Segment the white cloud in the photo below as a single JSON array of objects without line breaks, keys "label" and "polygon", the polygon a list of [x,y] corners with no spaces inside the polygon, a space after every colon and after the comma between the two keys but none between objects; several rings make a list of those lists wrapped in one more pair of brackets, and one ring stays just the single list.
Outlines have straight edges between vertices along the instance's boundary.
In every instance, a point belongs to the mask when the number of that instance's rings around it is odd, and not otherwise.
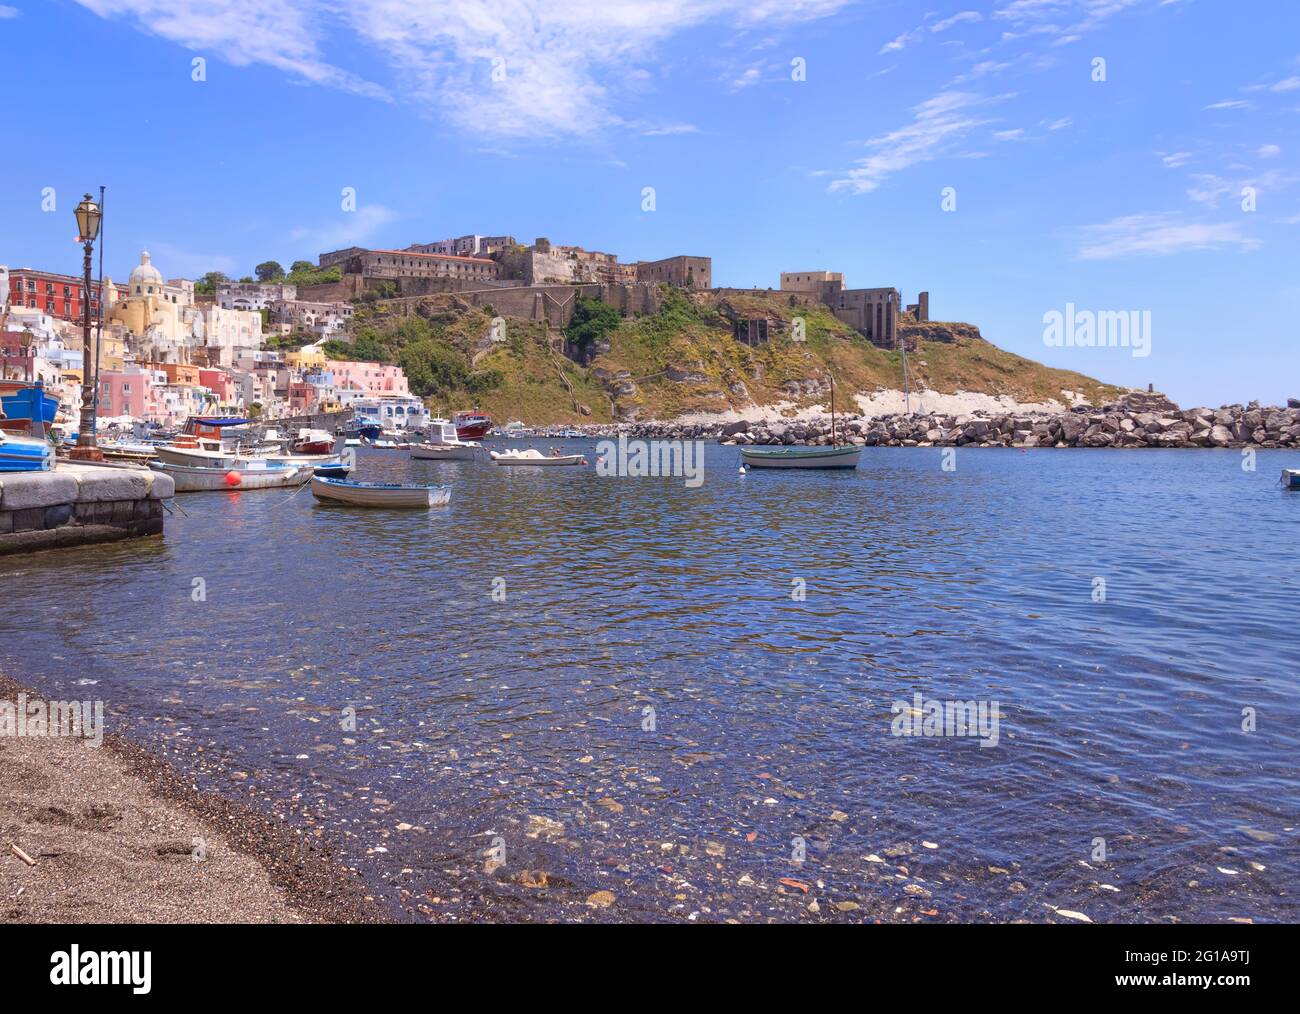
[{"label": "white cloud", "polygon": [[1193,201],[1209,207],[1217,207],[1222,198],[1233,192],[1233,186],[1225,179],[1215,174],[1205,173],[1193,173],[1190,178],[1193,184],[1187,189],[1187,196]]},{"label": "white cloud", "polygon": [[1192,153],[1184,151],[1174,152],[1175,153],[1161,154],[1162,163],[1168,168],[1179,168],[1192,158]]},{"label": "white cloud", "polygon": [[1292,76],[1279,81],[1271,86],[1270,90],[1276,92],[1285,92],[1300,89],[1300,76]]},{"label": "white cloud", "polygon": [[993,136],[995,140],[1004,141],[1018,140],[1023,138],[1025,131],[1021,128],[1003,130],[994,132]]},{"label": "white cloud", "polygon": [[1257,247],[1259,242],[1243,233],[1240,224],[1229,222],[1218,223],[1188,222],[1175,213],[1148,213],[1121,217],[1082,229],[1082,242],[1077,256],[1085,260],[1104,260],[1134,256],[1163,256],[1192,251],[1231,248],[1247,250]]},{"label": "white cloud", "polygon": [[1256,153],[1259,158],[1273,158],[1281,155],[1281,149],[1279,145],[1275,144],[1264,144],[1259,147]]},{"label": "white cloud", "polygon": [[16,18],[22,14],[20,10],[11,6],[5,5],[0,5],[0,20]]},{"label": "white cloud", "polygon": [[912,42],[922,37],[922,29],[918,28],[901,34],[891,41],[883,45],[878,51],[878,55],[881,55],[892,52],[900,51]]},{"label": "white cloud", "polygon": [[690,134],[695,134],[700,132],[697,126],[690,124],[673,124],[647,128],[641,132],[643,136],[668,136]]},{"label": "white cloud", "polygon": [[979,107],[994,100],[968,92],[946,91],[913,108],[914,117],[910,123],[868,142],[871,153],[855,162],[853,168],[841,171],[828,187],[832,191],[847,191],[857,194],[873,192],[891,175],[916,164],[926,162],[947,154],[972,130],[991,121],[975,112]]},{"label": "white cloud", "polygon": [[761,70],[757,67],[751,67],[735,77],[730,83],[732,90],[739,90],[758,83],[761,79]]},{"label": "white cloud", "polygon": [[364,243],[372,239],[384,226],[398,218],[396,213],[383,205],[360,203],[354,212],[339,211],[330,222],[319,226],[294,228],[289,233],[289,239],[299,248],[314,252],[324,252]]},{"label": "white cloud", "polygon": [[[256,63],[274,67],[300,79],[382,99],[411,99],[441,110],[455,124],[478,135],[531,138],[594,134],[612,126],[630,126],[617,111],[623,93],[638,83],[637,75],[653,58],[656,46],[682,31],[710,24],[733,31],[765,25],[797,24],[836,12],[851,0],[611,0],[576,4],[568,0],[355,0],[322,4],[312,0],[76,0],[99,16],[124,18],[140,30],[240,66]],[[327,44],[331,53],[378,52],[391,66],[393,85],[387,87],[330,61],[325,54]]]},{"label": "white cloud", "polygon": [[1220,101],[1204,106],[1203,109],[1208,110],[1220,110],[1246,108],[1250,107],[1250,103],[1244,100],[1220,100]]},{"label": "white cloud", "polygon": [[1054,131],[1066,128],[1072,125],[1072,117],[1066,116],[1044,124],[1049,131]]},{"label": "white cloud", "polygon": [[962,11],[937,22],[930,26],[930,32],[942,32],[958,24],[965,22],[978,22],[982,20],[982,15],[976,11]]}]

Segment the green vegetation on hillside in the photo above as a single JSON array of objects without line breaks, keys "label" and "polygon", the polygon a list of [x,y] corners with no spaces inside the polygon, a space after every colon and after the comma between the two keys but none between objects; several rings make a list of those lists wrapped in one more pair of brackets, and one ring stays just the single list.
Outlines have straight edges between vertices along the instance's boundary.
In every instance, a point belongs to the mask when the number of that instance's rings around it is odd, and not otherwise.
[{"label": "green vegetation on hillside", "polygon": [[[902,389],[902,354],[874,346],[820,305],[805,305],[784,293],[715,294],[663,288],[657,313],[627,318],[599,300],[579,299],[565,337],[585,352],[597,340],[610,346],[585,368],[558,354],[543,322],[506,318],[505,333],[494,340],[491,323],[496,311],[490,306],[475,308],[453,294],[430,298],[414,316],[394,316],[381,298],[370,301],[354,321],[353,341],[327,343],[326,353],[339,358],[398,362],[410,378],[412,389],[444,411],[477,405],[502,422],[517,418],[527,423],[602,421],[620,418],[665,419],[690,412],[715,412],[761,406],[826,404],[831,377],[843,408],[852,411],[852,394]],[[1099,405],[1122,391],[1077,373],[1050,368],[995,347],[969,325],[932,323],[900,327],[920,342],[907,358],[913,388],[946,393],[965,391],[1009,396],[1019,401],[1069,400],[1063,392],[1074,392]],[[753,348],[734,339],[732,320],[767,319],[770,340]],[[792,340],[800,317],[805,341]]]}]

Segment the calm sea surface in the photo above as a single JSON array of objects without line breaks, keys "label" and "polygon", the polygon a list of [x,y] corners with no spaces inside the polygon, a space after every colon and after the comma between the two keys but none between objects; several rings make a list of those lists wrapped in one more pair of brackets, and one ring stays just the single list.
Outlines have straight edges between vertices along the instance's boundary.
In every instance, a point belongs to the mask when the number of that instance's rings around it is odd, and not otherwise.
[{"label": "calm sea surface", "polygon": [[[165,753],[197,779],[334,842],[400,916],[421,919],[1056,919],[1056,907],[1108,920],[1300,920],[1300,643],[1300,495],[1281,492],[1275,478],[1297,455],[1263,450],[1249,473],[1237,451],[957,451],[956,471],[944,472],[940,449],[867,449],[856,473],[737,472],[737,449],[709,445],[704,486],[657,478],[599,478],[593,468],[548,470],[411,461],[403,451],[362,451],[355,478],[450,482],[450,508],[394,512],[326,506],[288,490],[182,495],[163,540],[0,559],[0,668],[58,698],[103,698],[115,725]],[[891,705],[927,701],[982,701],[998,715],[996,747],[965,736],[893,736]]]}]

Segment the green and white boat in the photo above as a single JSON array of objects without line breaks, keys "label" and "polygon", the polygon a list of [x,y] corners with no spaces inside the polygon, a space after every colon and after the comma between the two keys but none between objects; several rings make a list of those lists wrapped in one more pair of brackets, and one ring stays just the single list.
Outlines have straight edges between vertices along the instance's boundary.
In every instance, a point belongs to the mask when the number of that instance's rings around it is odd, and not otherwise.
[{"label": "green and white boat", "polygon": [[834,384],[832,380],[831,389],[832,439],[830,446],[741,447],[743,465],[754,468],[856,469],[863,447],[852,444],[837,443],[834,392]]},{"label": "green and white boat", "polygon": [[747,467],[760,468],[805,468],[828,469],[853,469],[857,467],[862,450],[860,446],[847,445],[798,447],[742,447],[742,460]]}]

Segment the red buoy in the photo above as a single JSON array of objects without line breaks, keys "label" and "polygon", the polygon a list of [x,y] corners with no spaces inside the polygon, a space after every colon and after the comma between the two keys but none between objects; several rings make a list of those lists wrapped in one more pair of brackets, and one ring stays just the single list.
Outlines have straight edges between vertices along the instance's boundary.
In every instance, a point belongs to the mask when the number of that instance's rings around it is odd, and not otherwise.
[{"label": "red buoy", "polygon": [[225,475],[224,480],[226,484],[232,487],[239,486],[242,480],[240,473],[232,470]]}]

